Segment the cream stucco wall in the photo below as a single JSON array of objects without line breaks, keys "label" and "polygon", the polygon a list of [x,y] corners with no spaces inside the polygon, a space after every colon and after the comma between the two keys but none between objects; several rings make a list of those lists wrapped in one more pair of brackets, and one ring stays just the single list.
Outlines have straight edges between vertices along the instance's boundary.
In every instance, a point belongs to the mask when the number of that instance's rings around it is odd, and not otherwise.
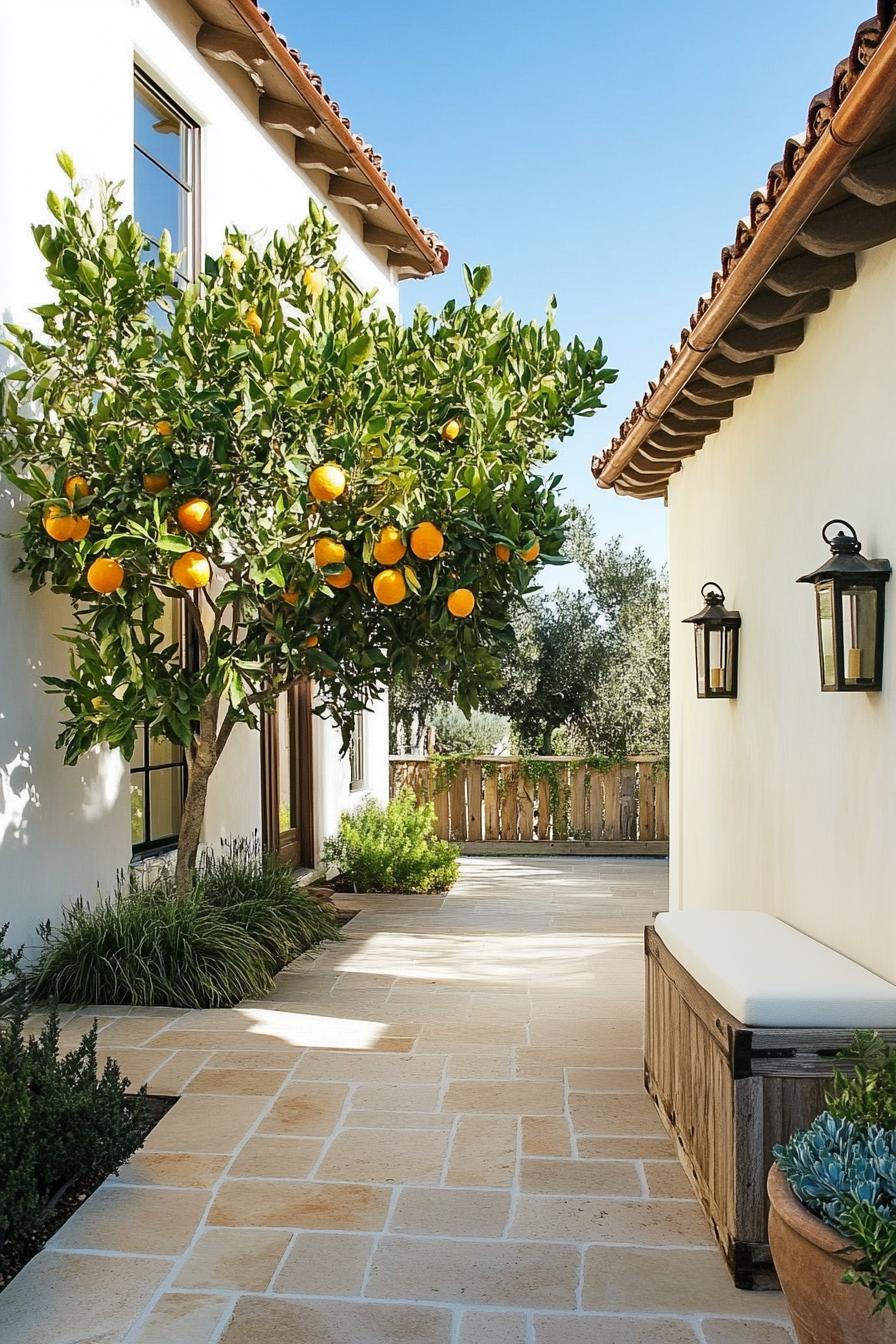
[{"label": "cream stucco wall", "polygon": [[[896,558],[896,243],[859,256],[857,285],[834,295],[829,310],[809,319],[803,346],[778,359],[775,374],[756,381],[752,395],[735,403],[735,414],[670,481],[668,510],[672,636],[671,820],[672,902],[688,908],[749,908],[769,911],[882,975],[896,981],[896,585],[889,588],[883,693],[824,694],[820,692],[812,589],[794,580],[829,555],[819,533],[826,520],[840,516],[855,524],[866,556]],[[712,703],[695,698],[692,628],[679,622],[701,607],[700,586],[709,579],[718,581],[743,619],[738,699]]]},{"label": "cream stucco wall", "polygon": [[[227,224],[262,233],[300,222],[311,194],[324,203],[323,178],[295,170],[288,135],[274,141],[257,123],[257,94],[249,80],[232,66],[210,65],[194,50],[199,18],[182,0],[45,0],[3,7],[0,36],[0,320],[27,320],[28,309],[46,297],[41,260],[30,234],[31,223],[48,218],[44,199],[49,186],[62,190],[54,155],[63,147],[73,156],[81,179],[123,180],[130,201],[133,127],[132,82],[135,61],[201,125],[201,246],[215,249]],[[65,649],[53,635],[66,620],[67,603],[46,593],[32,598],[22,576],[11,576],[15,545],[0,538],[0,922],[12,921],[11,937],[33,944],[34,926],[81,892],[89,898],[98,883],[107,890],[131,853],[126,765],[117,753],[97,750],[73,768],[65,768],[54,746],[59,704],[42,690],[40,676],[65,669]],[[257,830],[260,824],[260,776],[258,734],[238,728],[211,784],[206,839]],[[340,739],[332,726],[320,722],[315,731],[315,789],[321,839],[350,801],[347,762],[339,756]],[[340,251],[347,269],[362,289],[377,288],[381,302],[397,308],[397,286],[381,259],[363,246],[360,212],[327,205],[342,224]],[[369,789],[384,797],[387,790],[387,708],[384,701],[367,717]],[[13,529],[15,501],[0,485],[0,531]]]}]

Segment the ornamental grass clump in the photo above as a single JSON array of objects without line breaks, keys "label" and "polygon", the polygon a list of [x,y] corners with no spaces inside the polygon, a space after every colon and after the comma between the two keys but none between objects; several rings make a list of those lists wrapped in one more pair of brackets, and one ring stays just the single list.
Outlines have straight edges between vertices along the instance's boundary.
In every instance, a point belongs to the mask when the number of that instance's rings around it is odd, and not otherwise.
[{"label": "ornamental grass clump", "polygon": [[414,893],[441,892],[449,889],[458,878],[458,847],[437,837],[433,804],[419,804],[411,789],[406,789],[384,806],[370,797],[356,811],[343,813],[337,835],[327,840],[323,848],[323,862],[338,868],[355,891]]},{"label": "ornamental grass clump", "polygon": [[825,1098],[827,1107],[806,1130],[796,1133],[787,1144],[775,1147],[774,1156],[800,1202],[835,1231],[852,1240],[858,1253],[844,1274],[844,1282],[865,1286],[875,1299],[875,1312],[896,1310],[896,1052],[873,1031],[857,1032],[847,1056],[856,1063],[854,1071],[849,1077],[837,1071]]},{"label": "ornamental grass clump", "polygon": [[29,979],[33,997],[64,1002],[200,1008],[230,1007],[244,998],[262,998],[273,987],[273,976],[289,961],[322,940],[339,936],[336,924],[296,882],[292,874],[250,842],[236,842],[204,858],[194,874],[190,893],[178,896],[172,872],[164,868],[145,874],[131,870],[120,878],[113,896],[89,904],[81,899],[64,911],[58,928],[43,927],[45,947]]}]

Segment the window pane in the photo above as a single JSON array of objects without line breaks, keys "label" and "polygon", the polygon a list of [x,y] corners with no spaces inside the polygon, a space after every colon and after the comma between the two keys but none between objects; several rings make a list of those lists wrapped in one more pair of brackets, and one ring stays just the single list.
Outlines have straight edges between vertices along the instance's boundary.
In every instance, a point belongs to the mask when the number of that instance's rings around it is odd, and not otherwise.
[{"label": "window pane", "polygon": [[150,737],[149,761],[151,765],[170,764],[179,764],[183,758],[183,750],[180,746],[165,739]]},{"label": "window pane", "polygon": [[143,231],[156,241],[160,239],[162,231],[167,228],[171,236],[173,250],[178,253],[184,248],[186,239],[186,193],[172,178],[143,154],[138,148],[134,151],[134,215]]},{"label": "window pane", "polygon": [[363,784],[364,776],[364,715],[359,712],[355,712],[353,731],[350,748],[350,762],[351,772],[350,787],[355,788],[359,787]]},{"label": "window pane", "polygon": [[295,824],[293,805],[291,744],[290,723],[290,698],[288,694],[282,694],[278,700],[276,718],[278,765],[278,804],[279,830],[281,834],[294,828]]},{"label": "window pane", "polygon": [[179,767],[151,772],[149,776],[150,804],[150,840],[158,840],[177,834],[181,811],[182,773]]},{"label": "window pane", "polygon": [[145,809],[144,776],[131,776],[130,788],[131,836],[133,845],[141,845],[145,839]]},{"label": "window pane", "polygon": [[130,761],[131,768],[142,767],[145,763],[144,748],[144,733],[143,724],[137,727],[136,747]]},{"label": "window pane", "polygon": [[187,151],[187,138],[184,125],[179,118],[138,83],[135,90],[135,141],[173,174],[186,183],[188,178]]}]

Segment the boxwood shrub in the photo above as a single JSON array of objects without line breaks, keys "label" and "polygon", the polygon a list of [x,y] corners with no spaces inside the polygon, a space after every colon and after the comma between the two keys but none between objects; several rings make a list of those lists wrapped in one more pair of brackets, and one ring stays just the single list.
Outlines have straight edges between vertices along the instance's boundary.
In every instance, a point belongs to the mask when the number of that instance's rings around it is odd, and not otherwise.
[{"label": "boxwood shrub", "polygon": [[440,892],[449,889],[459,877],[458,847],[437,837],[435,811],[433,804],[419,804],[412,790],[406,789],[384,806],[370,797],[355,812],[343,812],[337,835],[327,840],[323,848],[323,862],[338,868],[354,891],[414,893]]}]

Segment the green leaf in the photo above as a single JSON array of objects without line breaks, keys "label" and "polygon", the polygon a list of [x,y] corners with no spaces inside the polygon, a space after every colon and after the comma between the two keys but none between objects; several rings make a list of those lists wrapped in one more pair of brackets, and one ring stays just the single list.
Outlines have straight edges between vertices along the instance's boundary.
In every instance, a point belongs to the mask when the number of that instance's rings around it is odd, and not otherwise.
[{"label": "green leaf", "polygon": [[72,183],[75,177],[75,165],[70,155],[64,151],[60,151],[56,154],[56,159],[59,166]]}]

